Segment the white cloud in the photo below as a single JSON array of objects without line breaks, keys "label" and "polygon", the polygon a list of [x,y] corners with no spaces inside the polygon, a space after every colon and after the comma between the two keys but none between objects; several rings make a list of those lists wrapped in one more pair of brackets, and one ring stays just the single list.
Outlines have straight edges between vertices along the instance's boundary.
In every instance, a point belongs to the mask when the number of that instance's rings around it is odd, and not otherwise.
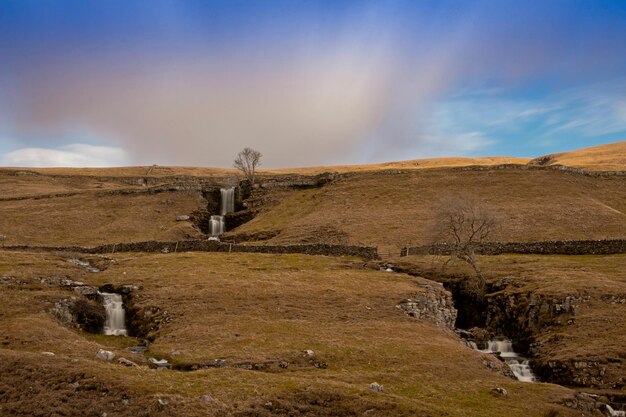
[{"label": "white cloud", "polygon": [[71,144],[54,149],[46,148],[24,148],[3,154],[0,154],[0,165],[4,166],[21,167],[96,167],[119,166],[128,164],[128,158],[127,154],[123,149],[115,147],[100,146],[96,146],[84,144]]}]

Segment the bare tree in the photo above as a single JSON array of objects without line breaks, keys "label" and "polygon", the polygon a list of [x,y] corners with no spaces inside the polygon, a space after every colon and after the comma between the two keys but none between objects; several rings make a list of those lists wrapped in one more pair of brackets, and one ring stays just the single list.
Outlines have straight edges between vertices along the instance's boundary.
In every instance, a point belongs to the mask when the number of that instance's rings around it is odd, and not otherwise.
[{"label": "bare tree", "polygon": [[234,161],[233,166],[240,171],[250,183],[252,185],[254,185],[256,177],[256,169],[261,163],[262,154],[260,152],[248,147],[247,147],[240,151],[237,155],[236,159]]},{"label": "bare tree", "polygon": [[479,267],[476,256],[476,249],[492,235],[499,225],[499,219],[495,214],[483,206],[479,200],[474,197],[466,195],[462,195],[443,200],[439,210],[437,223],[437,240],[441,243],[445,243],[450,252],[450,257],[443,266],[455,259],[465,262],[472,268],[477,279],[476,294],[484,294],[485,284],[485,279]]}]

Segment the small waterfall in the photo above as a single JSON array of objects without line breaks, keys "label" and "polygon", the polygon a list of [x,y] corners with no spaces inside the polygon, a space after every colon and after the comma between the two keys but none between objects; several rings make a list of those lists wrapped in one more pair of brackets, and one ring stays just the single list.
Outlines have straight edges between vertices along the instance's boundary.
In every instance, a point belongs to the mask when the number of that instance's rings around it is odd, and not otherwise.
[{"label": "small waterfall", "polygon": [[125,325],[125,312],[123,306],[122,296],[120,294],[112,293],[100,293],[103,299],[103,304],[106,311],[106,320],[104,328],[104,335],[127,336],[127,331]]},{"label": "small waterfall", "polygon": [[216,238],[225,232],[225,224],[224,217],[226,214],[234,212],[234,187],[229,188],[221,188],[220,191],[221,202],[220,203],[220,215],[211,215],[209,222],[209,230],[211,238]]},{"label": "small waterfall", "polygon": [[224,216],[229,213],[234,212],[234,187],[229,188],[224,188],[220,189],[221,197],[221,208],[220,215]]},{"label": "small waterfall", "polygon": [[224,216],[218,215],[212,215],[210,218],[209,224],[210,228],[210,233],[211,237],[217,237],[222,234],[224,233]]},{"label": "small waterfall", "polygon": [[505,362],[519,381],[526,382],[533,382],[537,380],[530,367],[528,359],[521,357],[513,350],[511,341],[506,339],[501,340],[487,341],[487,349],[479,350],[484,353],[497,353]]}]

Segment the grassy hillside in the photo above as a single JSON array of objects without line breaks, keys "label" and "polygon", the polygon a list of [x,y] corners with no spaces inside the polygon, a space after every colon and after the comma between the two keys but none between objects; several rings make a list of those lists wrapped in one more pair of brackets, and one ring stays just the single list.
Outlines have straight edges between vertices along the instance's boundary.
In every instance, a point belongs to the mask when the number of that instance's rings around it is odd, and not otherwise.
[{"label": "grassy hillside", "polygon": [[319,189],[289,191],[273,190],[266,197],[267,203],[256,218],[234,230],[231,234],[281,231],[271,242],[282,243],[330,241],[380,246],[383,251],[398,251],[400,247],[430,243],[433,237],[432,230],[437,209],[446,197],[459,194],[470,194],[479,198],[502,219],[502,228],[492,239],[518,241],[560,239],[600,239],[626,236],[626,182],[623,177],[594,178],[566,172],[539,170],[501,170],[481,171],[440,169],[398,173],[365,173],[348,176]]},{"label": "grassy hillside", "polygon": [[165,192],[156,194],[142,193],[135,194],[101,195],[91,192],[87,192],[65,197],[0,201],[0,210],[3,214],[0,218],[0,232],[8,237],[5,243],[13,245],[18,244],[56,246],[71,245],[82,245],[86,246],[110,243],[152,240],[178,240],[203,237],[201,233],[192,227],[190,221],[178,222],[174,219],[180,214],[189,214],[196,210],[205,208],[206,204],[199,192],[188,191],[186,192]]},{"label": "grassy hillside", "polygon": [[[423,290],[427,281],[405,275],[358,269],[352,260],[301,256],[201,254],[172,254],[168,255],[116,254],[105,272],[91,274],[65,260],[70,254],[0,253],[0,276],[12,276],[1,281],[5,301],[0,306],[0,331],[4,342],[0,351],[0,404],[4,414],[66,413],[73,409],[73,415],[232,415],[244,416],[303,415],[451,416],[542,416],[552,409],[559,409],[561,417],[579,414],[558,404],[575,393],[552,384],[523,384],[489,370],[482,362],[487,356],[463,346],[454,334],[429,322],[408,317],[394,306],[401,300]],[[47,312],[54,302],[73,294],[57,286],[41,283],[40,277],[63,275],[94,285],[108,283],[137,285],[135,300],[139,307],[158,307],[169,316],[146,355],[169,359],[175,363],[204,363],[223,358],[230,364],[285,360],[290,366],[266,371],[247,370],[229,366],[190,372],[137,369],[95,360],[94,355],[101,346],[143,364],[146,359],[125,350],[133,339],[91,335],[63,326]],[[316,367],[301,353],[307,348],[315,351],[313,359],[328,366]],[[385,386],[384,393],[375,393],[367,386],[375,380]],[[495,386],[507,388],[509,395],[503,398],[490,392]],[[165,397],[167,405],[157,403]],[[41,354],[50,351],[55,357]]]},{"label": "grassy hillside", "polygon": [[[577,395],[574,390],[550,383],[524,384],[502,375],[504,365],[492,356],[468,348],[452,331],[424,318],[411,318],[395,306],[408,298],[441,300],[446,294],[435,281],[467,280],[471,271],[456,263],[441,272],[442,259],[424,256],[398,257],[400,247],[431,243],[436,212],[447,197],[459,194],[474,194],[503,221],[493,239],[510,241],[626,238],[626,181],[623,176],[596,176],[525,165],[526,159],[488,158],[472,159],[446,158],[371,165],[268,170],[248,201],[257,216],[227,233],[226,238],[252,241],[265,231],[266,243],[346,243],[378,246],[386,260],[412,275],[379,271],[377,262],[320,256],[198,253],[114,253],[111,257],[89,256],[103,271],[94,274],[68,260],[78,254],[0,251],[0,415],[241,416],[580,416],[582,411],[563,406]],[[127,167],[100,169],[0,169],[0,234],[7,236],[4,245],[91,245],[148,240],[177,240],[206,237],[189,221],[176,222],[176,216],[216,208],[218,187],[233,183],[234,170],[182,167]],[[601,363],[603,376],[616,384],[593,392],[623,395],[624,364],[626,289],[625,256],[500,256],[478,258],[491,290],[484,304],[498,302],[507,327],[500,329],[516,342],[524,341],[537,364],[545,368],[551,360],[560,363]],[[135,289],[126,299],[132,331],[143,332],[152,342],[146,355],[129,351],[140,339],[87,333],[63,323],[50,310],[60,300],[84,297],[61,283],[67,278],[95,286],[132,284]],[[566,164],[591,170],[625,170],[621,143],[556,155],[545,164]],[[313,174],[326,171],[341,172],[334,181],[318,187],[301,183],[297,174]],[[100,347],[140,364],[137,368],[94,359]],[[555,315],[554,310],[568,297],[578,304],[576,314]],[[148,357],[168,359],[176,369],[158,371],[148,367]],[[496,165],[504,163],[518,165],[512,169],[461,168],[467,165]],[[595,386],[565,378],[562,384],[592,391]],[[373,381],[384,385],[384,393],[375,393],[368,387]],[[529,337],[529,312],[536,310],[534,327]],[[495,387],[507,388],[508,397],[493,393]],[[459,302],[460,313],[470,315]]]},{"label": "grassy hillside", "polygon": [[558,153],[550,155],[552,158],[549,163],[551,165],[557,164],[597,171],[621,171],[625,170],[626,162],[626,141],[592,147],[576,150],[568,152]]}]

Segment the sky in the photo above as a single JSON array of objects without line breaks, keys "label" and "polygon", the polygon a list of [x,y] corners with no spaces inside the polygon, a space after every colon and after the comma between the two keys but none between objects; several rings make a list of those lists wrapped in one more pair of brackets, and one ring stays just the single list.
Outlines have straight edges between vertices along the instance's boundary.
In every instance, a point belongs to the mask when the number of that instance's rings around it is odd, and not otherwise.
[{"label": "sky", "polygon": [[0,5],[0,166],[87,166],[170,165],[230,167],[237,152],[247,146],[262,151],[264,168],[368,163],[445,156],[510,156],[529,157],[626,140],[626,1],[586,0],[447,1],[235,0],[1,0]]}]

